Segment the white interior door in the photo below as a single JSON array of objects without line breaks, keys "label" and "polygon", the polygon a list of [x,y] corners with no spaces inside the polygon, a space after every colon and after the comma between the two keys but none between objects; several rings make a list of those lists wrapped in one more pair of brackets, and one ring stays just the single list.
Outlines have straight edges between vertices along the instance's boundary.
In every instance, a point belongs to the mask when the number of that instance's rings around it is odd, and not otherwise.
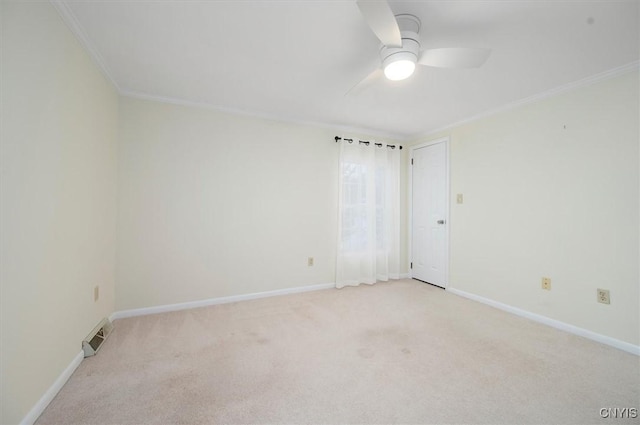
[{"label": "white interior door", "polygon": [[448,247],[448,191],[447,140],[412,149],[412,266],[412,277],[425,282],[445,288],[447,281]]}]

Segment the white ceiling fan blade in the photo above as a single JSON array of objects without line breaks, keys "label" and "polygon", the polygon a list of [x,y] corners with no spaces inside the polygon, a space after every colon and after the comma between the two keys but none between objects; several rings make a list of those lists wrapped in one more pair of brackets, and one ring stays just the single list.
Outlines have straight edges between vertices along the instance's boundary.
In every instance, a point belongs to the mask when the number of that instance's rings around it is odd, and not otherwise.
[{"label": "white ceiling fan blade", "polygon": [[476,68],[482,66],[491,54],[491,49],[481,48],[437,48],[435,49],[427,49],[423,51],[418,63],[422,65],[446,68]]},{"label": "white ceiling fan blade", "polygon": [[388,47],[402,47],[402,40],[400,30],[393,12],[386,1],[374,1],[358,0],[357,4],[366,21],[371,29],[384,45]]},{"label": "white ceiling fan blade", "polygon": [[372,72],[362,80],[350,89],[344,96],[351,95],[357,95],[366,89],[383,76],[383,70],[378,68]]}]

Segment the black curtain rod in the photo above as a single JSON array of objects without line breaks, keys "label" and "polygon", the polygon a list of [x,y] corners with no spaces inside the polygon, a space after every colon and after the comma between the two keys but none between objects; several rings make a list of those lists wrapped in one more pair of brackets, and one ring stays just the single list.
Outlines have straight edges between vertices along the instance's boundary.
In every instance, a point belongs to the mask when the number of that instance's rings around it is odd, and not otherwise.
[{"label": "black curtain rod", "polygon": [[[354,140],[349,138],[344,138],[337,136],[335,136],[335,141],[336,143],[341,140],[348,141],[346,142],[353,143]],[[360,144],[364,144],[368,146],[371,142],[369,141],[358,140],[359,145]],[[395,149],[397,145],[393,145],[387,144],[386,146],[392,148],[390,149]],[[384,143],[375,143],[374,142],[375,146],[382,147]],[[399,149],[402,151],[403,147],[399,145]]]}]

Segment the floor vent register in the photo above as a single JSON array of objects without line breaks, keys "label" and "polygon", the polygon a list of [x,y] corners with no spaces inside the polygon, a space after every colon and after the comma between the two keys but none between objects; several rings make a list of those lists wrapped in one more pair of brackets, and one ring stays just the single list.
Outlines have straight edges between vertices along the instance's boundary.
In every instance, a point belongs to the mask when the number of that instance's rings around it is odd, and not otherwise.
[{"label": "floor vent register", "polygon": [[99,323],[85,339],[82,343],[82,347],[84,352],[84,358],[89,357],[95,355],[101,347],[104,342],[113,329],[113,324],[106,318]]}]

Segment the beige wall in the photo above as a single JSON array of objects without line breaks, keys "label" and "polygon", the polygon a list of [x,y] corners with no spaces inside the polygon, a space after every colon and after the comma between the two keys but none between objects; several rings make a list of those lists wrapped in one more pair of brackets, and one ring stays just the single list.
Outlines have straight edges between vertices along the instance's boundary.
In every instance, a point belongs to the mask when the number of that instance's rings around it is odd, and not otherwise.
[{"label": "beige wall", "polygon": [[[640,341],[639,316],[639,99],[638,72],[631,73],[520,107],[460,126],[429,138],[433,139],[448,135],[451,142],[451,234],[450,287],[471,293],[637,345]],[[611,290],[611,305],[596,303],[596,287]],[[541,290],[541,276],[552,278],[552,291]],[[455,204],[456,193],[464,194],[464,205]]]},{"label": "beige wall", "polygon": [[[117,131],[117,95],[48,2],[4,2],[0,3],[2,18],[2,70],[1,89],[2,120],[0,161],[1,231],[0,279],[1,287],[1,424],[19,423],[81,350],[81,341],[101,319],[111,313],[114,305]],[[100,300],[94,304],[93,289],[96,284],[101,286]]]},{"label": "beige wall", "polygon": [[[335,254],[337,217],[338,145],[333,141],[336,131],[227,114],[207,109],[173,105],[122,97],[120,107],[119,191],[116,308],[120,310],[335,282]],[[315,266],[307,267],[307,257],[315,257]]]}]

